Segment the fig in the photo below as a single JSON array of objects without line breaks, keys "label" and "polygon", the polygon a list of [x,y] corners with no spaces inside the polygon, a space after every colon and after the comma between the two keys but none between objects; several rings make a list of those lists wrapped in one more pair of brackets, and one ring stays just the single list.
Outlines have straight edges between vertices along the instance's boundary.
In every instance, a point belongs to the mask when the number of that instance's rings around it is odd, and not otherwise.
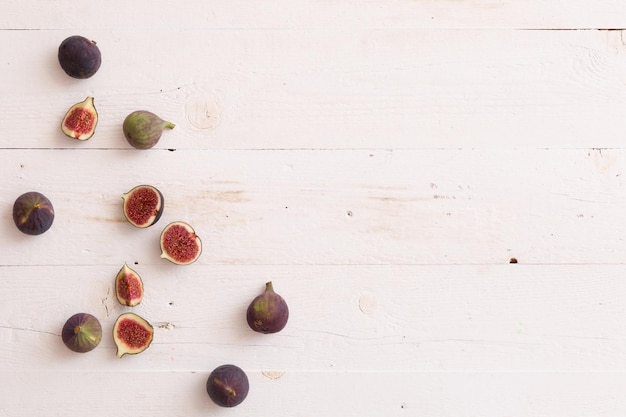
[{"label": "fig", "polygon": [[150,345],[153,339],[154,330],[150,323],[135,313],[129,312],[120,315],[115,322],[113,330],[113,335],[114,341],[117,347],[117,351],[116,355],[121,358],[124,354],[137,354],[146,350]]},{"label": "fig", "polygon": [[172,129],[176,126],[173,123],[163,120],[155,114],[144,110],[140,110],[130,113],[125,119],[123,123],[123,131],[126,138],[130,145],[137,149],[149,149],[156,145],[160,138],[164,129]]},{"label": "fig", "polygon": [[278,294],[274,291],[272,282],[270,280],[266,285],[265,291],[253,299],[248,308],[246,316],[248,324],[253,331],[266,334],[279,332],[284,328],[288,320],[289,314],[289,310],[286,302],[283,297]]},{"label": "fig", "polygon": [[209,376],[206,385],[206,389],[209,396],[214,403],[222,407],[234,407],[242,403],[248,395],[249,389],[249,383],[247,375],[242,369],[235,365],[229,364],[225,364],[214,369]]},{"label": "fig", "polygon": [[160,236],[161,253],[160,257],[178,265],[187,265],[196,261],[199,257],[202,251],[202,246],[200,238],[196,234],[193,228],[188,224],[181,221],[177,221],[169,224],[165,227]]},{"label": "fig", "polygon": [[70,108],[63,119],[61,128],[64,134],[68,136],[82,141],[87,140],[93,136],[98,120],[98,115],[94,103],[94,97],[88,96],[84,101],[77,103],[70,107]]},{"label": "fig", "polygon": [[13,210],[13,219],[18,229],[22,232],[29,235],[38,235],[47,231],[52,225],[54,218],[54,209],[49,199],[41,193],[35,191],[31,191],[25,193],[18,197],[14,203]]},{"label": "fig", "polygon": [[134,226],[140,228],[145,228],[151,226],[159,220],[162,214],[164,206],[164,199],[162,193],[154,187],[149,185],[139,185],[122,195],[123,203],[123,213],[128,222]]},{"label": "fig", "polygon": [[63,343],[72,351],[80,353],[86,353],[96,348],[102,339],[102,328],[98,319],[92,315],[87,313],[77,313],[70,317],[65,323],[62,329],[61,335]]},{"label": "fig", "polygon": [[74,35],[63,40],[58,49],[58,58],[61,68],[71,77],[79,79],[86,79],[94,75],[100,67],[101,63],[101,53],[95,41],[90,40],[82,36]]},{"label": "fig", "polygon": [[139,304],[142,300],[144,291],[143,287],[143,283],[138,273],[132,269],[125,263],[116,275],[115,284],[116,296],[119,303],[123,305],[133,307]]}]

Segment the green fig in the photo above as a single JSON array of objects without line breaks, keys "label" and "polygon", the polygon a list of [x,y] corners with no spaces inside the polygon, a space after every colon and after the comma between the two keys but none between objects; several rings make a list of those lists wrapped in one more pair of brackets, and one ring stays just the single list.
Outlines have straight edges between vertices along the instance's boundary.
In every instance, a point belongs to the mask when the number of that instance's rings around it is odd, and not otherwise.
[{"label": "green fig", "polygon": [[149,149],[156,145],[160,138],[164,129],[172,129],[176,126],[173,123],[163,120],[155,114],[148,111],[141,110],[128,114],[123,123],[123,131],[126,138],[130,145],[137,149]]}]

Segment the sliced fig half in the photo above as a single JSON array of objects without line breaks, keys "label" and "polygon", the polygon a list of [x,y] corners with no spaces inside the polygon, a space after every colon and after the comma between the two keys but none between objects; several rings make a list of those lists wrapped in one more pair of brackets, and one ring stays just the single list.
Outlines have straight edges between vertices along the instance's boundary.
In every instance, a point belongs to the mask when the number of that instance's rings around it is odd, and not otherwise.
[{"label": "sliced fig half", "polygon": [[162,232],[160,237],[161,257],[179,265],[187,265],[196,261],[199,257],[202,251],[202,244],[200,239],[196,234],[193,228],[187,223],[178,220],[167,225]]},{"label": "sliced fig half", "polygon": [[116,296],[119,303],[123,305],[133,307],[139,304],[143,297],[144,291],[142,279],[136,271],[132,269],[125,263],[116,275],[115,284]]},{"label": "sliced fig half", "polygon": [[83,141],[90,139],[94,134],[98,120],[98,115],[94,103],[94,97],[88,96],[84,101],[77,103],[70,107],[63,119],[61,128],[62,128],[63,133],[69,137]]},{"label": "sliced fig half", "polygon": [[134,313],[129,312],[123,314],[118,317],[114,325],[113,332],[114,341],[117,347],[117,351],[116,355],[120,358],[126,354],[137,354],[146,350],[150,345],[153,339],[154,330],[148,321]]},{"label": "sliced fig half", "polygon": [[140,185],[133,188],[126,193],[122,194],[124,215],[128,222],[134,226],[140,228],[146,228],[156,223],[160,218],[163,212],[164,206],[164,199],[162,194],[156,187],[149,185]]}]

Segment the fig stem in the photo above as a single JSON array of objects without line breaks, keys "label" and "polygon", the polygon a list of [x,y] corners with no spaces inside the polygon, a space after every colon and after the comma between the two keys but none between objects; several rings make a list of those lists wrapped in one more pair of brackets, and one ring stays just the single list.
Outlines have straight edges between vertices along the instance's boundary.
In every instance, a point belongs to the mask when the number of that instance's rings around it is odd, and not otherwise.
[{"label": "fig stem", "polygon": [[273,291],[273,286],[272,281],[270,281],[266,283],[266,291]]},{"label": "fig stem", "polygon": [[168,121],[164,121],[164,127],[166,128],[173,129],[175,126],[176,125]]}]

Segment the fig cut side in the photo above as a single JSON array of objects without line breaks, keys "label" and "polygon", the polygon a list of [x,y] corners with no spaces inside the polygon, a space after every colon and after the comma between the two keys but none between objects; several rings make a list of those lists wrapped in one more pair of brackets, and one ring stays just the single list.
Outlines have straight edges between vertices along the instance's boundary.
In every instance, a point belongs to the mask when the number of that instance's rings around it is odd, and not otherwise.
[{"label": "fig cut side", "polygon": [[193,228],[188,224],[178,220],[167,225],[162,232],[160,238],[161,253],[160,257],[178,265],[187,265],[196,261],[202,253],[202,244],[200,239],[196,234]]},{"label": "fig cut side", "polygon": [[77,313],[70,317],[63,326],[61,334],[63,343],[71,350],[78,353],[86,353],[96,348],[100,342],[102,337],[102,328],[100,323],[96,317],[87,313]]},{"label": "fig cut side", "polygon": [[146,350],[150,345],[153,339],[154,334],[154,330],[151,324],[143,318],[132,312],[128,312],[120,315],[115,322],[113,330],[113,336],[117,349],[116,356],[121,357],[127,354],[137,354]]},{"label": "fig cut side", "polygon": [[94,103],[94,97],[88,96],[84,101],[77,103],[70,107],[70,108],[63,119],[61,128],[64,134],[71,138],[77,139],[83,141],[90,139],[94,135],[98,119],[98,115]]},{"label": "fig cut side", "polygon": [[34,191],[30,191],[19,196],[15,201],[13,207],[13,219],[16,226],[21,232],[30,235],[39,235],[45,232],[52,226],[55,214],[52,204],[48,198],[39,192]]},{"label": "fig cut side", "polygon": [[146,228],[156,223],[160,218],[163,212],[164,206],[164,199],[162,193],[155,187],[148,185],[140,185],[133,188],[126,193],[122,194],[123,204],[123,213],[128,222],[134,226],[140,228]]},{"label": "fig cut side", "polygon": [[116,297],[119,303],[126,306],[133,307],[137,305],[142,301],[144,290],[142,279],[136,271],[132,269],[125,263],[116,276],[115,283]]}]

